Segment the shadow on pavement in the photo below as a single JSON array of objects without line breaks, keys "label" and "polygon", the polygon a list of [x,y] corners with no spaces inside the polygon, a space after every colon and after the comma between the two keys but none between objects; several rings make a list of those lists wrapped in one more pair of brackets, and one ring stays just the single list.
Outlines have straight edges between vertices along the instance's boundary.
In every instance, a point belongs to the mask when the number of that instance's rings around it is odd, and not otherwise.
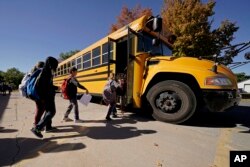
[{"label": "shadow on pavement", "polygon": [[19,130],[13,129],[5,129],[4,127],[0,127],[0,134],[3,133],[10,133],[17,132]]},{"label": "shadow on pavement", "polygon": [[10,95],[6,94],[8,95],[1,95],[0,93],[0,123],[2,118],[2,117],[8,103],[10,98]]},{"label": "shadow on pavement", "polygon": [[132,115],[124,117],[121,119],[114,119],[111,121],[102,121],[105,122],[105,126],[97,126],[89,127],[86,136],[90,137],[90,138],[103,140],[106,139],[118,140],[122,139],[126,139],[140,136],[144,134],[152,134],[158,132],[154,130],[143,129],[139,129],[135,127],[131,126],[123,126],[123,124],[135,124],[138,122],[146,122],[151,120],[149,119],[148,119],[140,117],[137,115],[132,114]]},{"label": "shadow on pavement", "polygon": [[107,139],[110,140],[110,139],[114,140],[118,140],[131,138],[136,137],[147,134],[152,134],[157,132],[153,130],[142,130],[138,129],[135,127],[123,127],[120,125],[113,123],[108,123],[107,122],[106,127],[97,126],[95,127],[90,127],[88,133],[85,135],[88,136],[90,138],[99,140],[103,140]]},{"label": "shadow on pavement", "polygon": [[[49,140],[53,140],[63,138],[70,138],[82,136],[86,136],[93,139],[102,139],[100,140],[109,139],[118,139],[116,140],[122,139],[126,139],[136,137],[145,134],[152,134],[157,132],[153,130],[141,130],[131,126],[122,126],[122,124],[127,123],[135,123],[138,121],[134,121],[128,118],[125,118],[121,119],[115,119],[111,121],[104,121],[106,120],[98,121],[97,119],[97,123],[105,123],[104,126],[93,126],[89,127],[72,125],[56,126],[59,129],[53,133],[64,133],[77,132],[77,134],[76,135],[58,136],[54,136],[50,138],[47,139]],[[86,125],[89,121],[84,121],[84,125]],[[92,120],[91,123],[94,122]]]},{"label": "shadow on pavement", "polygon": [[94,122],[98,123],[98,122],[102,123],[106,123],[109,122],[107,123],[118,124],[136,124],[138,122],[142,122],[157,121],[150,115],[148,115],[142,112],[143,111],[130,112],[126,112],[123,114],[119,111],[117,115],[117,118],[112,118],[112,121],[106,121],[106,119],[100,120],[89,120],[83,121],[87,123],[90,122],[88,123]]},{"label": "shadow on pavement", "polygon": [[233,108],[224,112],[211,112],[203,111],[195,114],[194,117],[182,125],[191,126],[207,127],[220,128],[230,128],[238,126],[236,125],[238,124],[246,127],[250,127],[250,107],[248,106],[237,106]]},{"label": "shadow on pavement", "polygon": [[[215,112],[203,111],[195,113],[193,117],[187,121],[179,125],[186,126],[206,127],[219,128],[231,128],[235,127],[239,125],[249,128],[249,130],[242,132],[243,133],[250,133],[250,110],[250,106],[244,105],[240,106],[236,106],[223,112]],[[154,118],[147,113],[140,111],[142,112],[134,113],[131,117],[131,118],[140,122],[141,121],[155,121]]]},{"label": "shadow on pavement", "polygon": [[[235,127],[239,125],[246,127],[250,129],[250,110],[250,106],[236,106],[223,112],[213,112],[203,111],[196,113],[195,114],[192,118],[185,122],[180,125],[184,126],[191,126],[202,127],[223,128],[231,128]],[[157,121],[148,113],[140,110],[135,112],[128,116],[126,121],[123,120],[125,119],[115,120],[118,124],[129,123],[134,124],[138,122],[140,122]],[[248,131],[241,132],[244,133],[250,133],[250,130],[246,130]]]},{"label": "shadow on pavement", "polygon": [[[34,138],[16,137],[18,138],[4,138],[0,139],[0,156],[1,154],[0,162],[0,166],[11,166],[20,161],[21,160],[27,159],[31,159],[37,157],[42,153],[54,153],[67,151],[71,151],[83,149],[87,146],[81,143],[64,143],[60,144],[56,141],[52,141],[50,140],[54,138],[48,138],[43,140]],[[59,138],[67,138],[77,136],[83,136],[83,134],[77,134],[79,135],[69,136],[62,136]],[[14,129],[9,129],[5,131],[14,132],[18,131]],[[1,132],[6,130],[1,130]]]}]

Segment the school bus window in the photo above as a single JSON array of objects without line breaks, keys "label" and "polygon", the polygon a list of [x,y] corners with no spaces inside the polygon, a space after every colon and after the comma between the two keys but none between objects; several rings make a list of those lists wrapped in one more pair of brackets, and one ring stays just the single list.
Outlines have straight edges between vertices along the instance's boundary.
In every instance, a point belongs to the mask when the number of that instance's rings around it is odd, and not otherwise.
[{"label": "school bus window", "polygon": [[62,76],[63,74],[63,66],[60,66],[60,70]]},{"label": "school bus window", "polygon": [[63,64],[61,67],[61,72],[63,76]]},{"label": "school bus window", "polygon": [[76,63],[78,63],[76,65],[77,69],[82,69],[82,57],[80,57],[76,59]]},{"label": "school bus window", "polygon": [[71,67],[71,63],[69,61],[67,64],[67,68],[68,68],[67,72],[68,74]]},{"label": "school bus window", "polygon": [[153,37],[150,35],[145,33],[141,33],[143,34],[138,35],[138,44],[137,51],[140,52],[148,52],[152,55],[165,55],[169,56],[172,55],[172,51],[171,50],[167,45],[160,41],[160,44],[156,46],[153,46],[152,41],[154,37]]},{"label": "school bus window", "polygon": [[64,72],[62,73],[67,74],[67,68],[65,63],[63,67],[64,71]]},{"label": "school bus window", "polygon": [[74,67],[75,67],[75,59],[71,61],[71,66]]},{"label": "school bus window", "polygon": [[61,75],[61,71],[60,66],[57,71],[58,71],[58,75]]},{"label": "school bus window", "polygon": [[100,64],[100,47],[98,47],[92,50],[92,66],[96,66]]},{"label": "school bus window", "polygon": [[84,55],[83,56],[83,69],[87,69],[87,68],[91,67],[91,53],[89,52]]},{"label": "school bus window", "polygon": [[57,75],[57,71],[54,72],[54,77],[58,76]]},{"label": "school bus window", "polygon": [[60,75],[60,68],[57,68],[57,75]]},{"label": "school bus window", "polygon": [[[104,64],[108,63],[108,43],[106,43],[102,45],[102,64]],[[110,59],[113,59],[113,43],[114,42],[110,43]]]},{"label": "school bus window", "polygon": [[57,70],[57,75],[60,75],[60,67],[58,67]]},{"label": "school bus window", "polygon": [[166,45],[164,44],[162,45],[163,55],[170,56],[172,55],[172,50]]},{"label": "school bus window", "polygon": [[59,69],[60,75],[63,75],[62,71],[62,67],[61,65]]}]

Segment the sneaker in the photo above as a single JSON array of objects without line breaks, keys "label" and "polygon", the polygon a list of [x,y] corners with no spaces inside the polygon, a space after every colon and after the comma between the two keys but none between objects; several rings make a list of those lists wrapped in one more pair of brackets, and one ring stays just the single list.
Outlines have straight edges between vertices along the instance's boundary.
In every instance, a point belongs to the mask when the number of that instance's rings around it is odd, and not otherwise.
[{"label": "sneaker", "polygon": [[[37,125],[35,125],[29,130],[31,130],[37,127],[35,126]],[[40,130],[43,131],[44,131],[44,127]]]},{"label": "sneaker", "polygon": [[73,120],[67,117],[63,117],[63,121],[68,122],[73,121]]},{"label": "sneaker", "polygon": [[117,118],[118,116],[115,114],[112,115],[113,118]]},{"label": "sneaker", "polygon": [[50,127],[52,128],[46,128],[44,131],[47,133],[59,130],[55,127]]},{"label": "sneaker", "polygon": [[83,123],[83,120],[77,119],[75,119],[74,122],[77,123]]},{"label": "sneaker", "polygon": [[109,121],[113,120],[109,117],[106,117],[107,122],[108,121]]},{"label": "sneaker", "polygon": [[43,136],[40,131],[36,128],[32,128],[31,131],[33,134],[40,138],[43,138]]}]

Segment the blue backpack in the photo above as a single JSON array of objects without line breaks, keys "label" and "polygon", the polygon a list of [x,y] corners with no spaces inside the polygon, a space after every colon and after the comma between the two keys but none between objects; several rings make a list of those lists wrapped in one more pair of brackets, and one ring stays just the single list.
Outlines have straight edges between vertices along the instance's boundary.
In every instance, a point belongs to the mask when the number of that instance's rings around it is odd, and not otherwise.
[{"label": "blue backpack", "polygon": [[36,87],[37,79],[38,79],[40,74],[41,74],[42,69],[37,69],[36,71],[32,73],[28,81],[27,82],[26,90],[27,96],[27,98],[29,98],[33,100],[38,100],[40,99],[37,92]]},{"label": "blue backpack", "polygon": [[19,91],[21,96],[23,97],[27,97],[27,85],[29,78],[30,80],[31,73],[26,73],[23,78],[20,84],[19,85]]}]

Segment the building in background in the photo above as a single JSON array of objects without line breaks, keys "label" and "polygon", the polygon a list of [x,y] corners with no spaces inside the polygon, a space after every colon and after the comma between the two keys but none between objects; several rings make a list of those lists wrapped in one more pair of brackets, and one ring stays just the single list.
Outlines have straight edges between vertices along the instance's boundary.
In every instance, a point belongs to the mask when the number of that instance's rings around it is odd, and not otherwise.
[{"label": "building in background", "polygon": [[243,81],[238,83],[238,87],[242,94],[243,93],[250,93],[250,79]]}]

